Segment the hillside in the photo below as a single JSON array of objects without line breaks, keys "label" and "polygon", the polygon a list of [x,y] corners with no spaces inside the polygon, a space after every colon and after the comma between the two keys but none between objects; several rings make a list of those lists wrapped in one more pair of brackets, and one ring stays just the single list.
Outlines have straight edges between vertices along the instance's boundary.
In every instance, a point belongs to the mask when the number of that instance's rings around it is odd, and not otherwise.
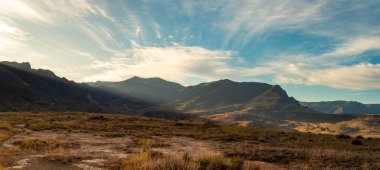
[{"label": "hillside", "polygon": [[240,83],[234,82],[230,80],[221,80],[213,82],[207,83],[202,83],[198,85],[186,87],[177,94],[173,102],[179,110],[186,111],[202,109],[213,109],[235,105],[241,105],[258,96],[273,86],[263,83],[248,82]]},{"label": "hillside", "polygon": [[376,104],[363,104],[359,102],[351,101],[325,101],[321,102],[299,102],[303,105],[312,109],[323,113],[336,114],[380,114],[380,105]]},{"label": "hillside", "polygon": [[1,62],[0,67],[0,95],[0,111],[72,111],[118,113],[130,113],[138,112],[142,115],[154,117],[173,119],[195,119],[199,118],[216,121],[243,125],[248,126],[281,127],[294,128],[288,121],[316,123],[348,121],[359,117],[354,115],[338,114],[323,114],[310,109],[299,104],[297,100],[289,96],[280,86],[254,82],[236,82],[229,80],[222,80],[185,87],[177,83],[171,82],[158,78],[151,78],[147,79],[136,77],[120,82],[97,82],[90,85],[86,84],[79,84],[57,76],[50,70],[32,69],[29,63]]},{"label": "hillside", "polygon": [[[277,127],[287,123],[285,121],[328,122],[333,122],[349,120],[356,117],[351,115],[335,115],[323,114],[310,109],[299,104],[298,101],[291,97],[278,85],[272,85],[264,83],[252,82],[235,82],[227,79],[185,87],[175,83],[156,78],[149,78],[147,79],[136,77],[120,82],[98,82],[91,85],[104,88],[108,90],[131,95],[159,103],[162,108],[173,110],[172,114],[180,112],[191,114],[191,117],[200,117],[206,119],[230,123],[241,122],[245,122],[245,124]],[[164,112],[149,112],[149,116],[165,118],[170,116]]]},{"label": "hillside", "polygon": [[138,77],[134,77],[127,80],[119,82],[100,82],[100,81],[93,83],[89,83],[93,86],[114,91],[123,92],[127,94],[136,98],[139,98],[144,100],[153,102],[158,103],[169,102],[167,101],[173,100],[173,98],[178,92],[185,87],[177,83],[167,81],[160,78],[150,78],[146,79]]},{"label": "hillside", "polygon": [[125,113],[145,108],[152,105],[122,94],[114,93],[96,88],[90,86],[86,84],[79,84],[57,76],[52,72],[48,70],[32,69],[29,63],[1,62],[0,65],[0,111],[35,111],[39,110],[50,111],[77,111],[119,113]]}]

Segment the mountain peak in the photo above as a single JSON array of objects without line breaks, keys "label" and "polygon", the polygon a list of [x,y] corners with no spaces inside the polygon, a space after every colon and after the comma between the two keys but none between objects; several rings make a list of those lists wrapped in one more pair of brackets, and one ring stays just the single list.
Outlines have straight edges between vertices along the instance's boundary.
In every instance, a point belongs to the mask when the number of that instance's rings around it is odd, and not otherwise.
[{"label": "mountain peak", "polygon": [[134,76],[129,79],[127,80],[139,80],[144,79],[138,76]]},{"label": "mountain peak", "polygon": [[153,80],[160,81],[167,81],[163,79],[158,77],[147,78],[143,78],[138,76],[133,76],[132,78],[125,80],[128,81],[153,81],[151,80],[155,81]]},{"label": "mountain peak", "polygon": [[121,92],[126,93],[137,98],[144,99],[144,100],[156,103],[170,100],[174,97],[176,93],[184,88],[182,85],[173,82],[167,81],[161,78],[156,77],[152,78],[143,78],[136,76],[131,78],[124,81],[118,82],[98,82],[91,84],[94,86],[120,91]]},{"label": "mountain peak", "polygon": [[285,90],[282,89],[280,85],[273,85],[271,89],[269,90],[277,94],[282,97],[288,97],[288,96]]},{"label": "mountain peak", "polygon": [[229,83],[234,82],[234,81],[227,79],[222,79],[214,82],[217,83]]},{"label": "mountain peak", "polygon": [[32,68],[31,69],[31,64],[28,62],[24,62],[20,63],[16,62],[15,62],[4,61],[0,62],[0,64],[8,66],[19,69],[26,70],[31,70]]},{"label": "mountain peak", "polygon": [[152,106],[153,104],[130,97],[126,95],[95,88],[87,85],[75,83],[64,78],[59,78],[52,72],[48,70],[38,69],[31,69],[30,63],[0,62],[0,111],[17,111],[44,110],[59,111],[98,112],[121,113],[126,113],[133,110]]}]

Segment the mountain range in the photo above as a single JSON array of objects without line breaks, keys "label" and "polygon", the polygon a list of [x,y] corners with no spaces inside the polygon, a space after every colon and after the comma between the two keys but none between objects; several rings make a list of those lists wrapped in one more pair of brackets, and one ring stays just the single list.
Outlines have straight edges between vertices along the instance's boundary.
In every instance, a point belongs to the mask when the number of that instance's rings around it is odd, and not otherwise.
[{"label": "mountain range", "polygon": [[137,77],[133,77],[127,80],[119,82],[105,82],[99,81],[95,83],[87,83],[93,86],[119,93],[122,92],[134,97],[156,103],[161,103],[171,101],[178,92],[185,88],[185,87],[177,83],[167,81],[160,78],[150,78],[144,79]]},{"label": "mountain range", "polygon": [[[331,122],[349,120],[356,116],[350,115],[340,115],[324,114],[313,110],[301,105],[298,101],[291,97],[278,85],[272,85],[264,83],[252,82],[235,82],[227,79],[185,87],[178,84],[157,78],[146,79],[137,77],[134,77],[128,80],[120,82],[101,82],[89,83],[94,86],[112,91],[118,91],[136,97],[142,96],[146,101],[153,94],[152,100],[157,103],[159,107],[173,109],[180,112],[215,121],[230,122],[242,122],[250,124],[266,124],[270,123],[274,125],[281,123],[285,120],[315,122]],[[160,96],[164,96],[163,100],[157,100]]]},{"label": "mountain range", "polygon": [[32,69],[30,63],[0,62],[0,111],[73,111],[94,112],[127,113],[151,106],[152,104],[126,95],[121,93],[113,93],[108,91],[93,87],[87,84],[80,84],[57,76],[52,72],[48,70],[37,69]]},{"label": "mountain range", "polygon": [[[185,87],[177,83],[164,80],[160,78],[145,78],[135,77],[119,82],[109,82],[77,83],[57,76],[49,70],[33,69],[29,63],[0,62],[0,111],[69,111],[137,114],[162,118],[181,119],[203,119],[249,126],[254,125],[276,127],[282,126],[291,127],[293,122],[321,123],[326,122],[330,123],[353,120],[361,115],[347,114],[325,114],[332,113],[327,107],[322,105],[300,102],[290,96],[278,85],[255,82],[235,82],[227,79]],[[350,110],[344,106],[343,111]],[[373,106],[369,108],[377,108]]]},{"label": "mountain range", "polygon": [[325,113],[334,114],[380,114],[380,104],[364,104],[359,102],[353,101],[325,101],[321,102],[300,102],[301,105],[305,106],[317,111]]}]

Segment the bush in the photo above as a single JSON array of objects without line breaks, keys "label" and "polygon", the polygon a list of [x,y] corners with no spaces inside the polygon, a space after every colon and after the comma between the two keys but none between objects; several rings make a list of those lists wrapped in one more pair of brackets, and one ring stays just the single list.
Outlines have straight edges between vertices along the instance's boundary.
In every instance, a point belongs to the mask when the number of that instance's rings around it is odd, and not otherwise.
[{"label": "bush", "polygon": [[215,122],[209,120],[205,121],[202,125],[202,127],[207,129],[208,128],[217,127],[218,126]]},{"label": "bush", "polygon": [[243,159],[239,158],[233,158],[231,161],[231,165],[230,169],[233,170],[241,170],[243,169],[244,161]]},{"label": "bush", "polygon": [[185,154],[184,152],[183,159],[185,162],[189,162],[191,159],[191,158],[188,152],[186,152]]},{"label": "bush", "polygon": [[5,166],[3,164],[1,156],[0,158],[0,170],[6,170]]},{"label": "bush", "polygon": [[44,160],[55,163],[68,165],[71,164],[76,163],[80,161],[81,161],[81,157],[73,155],[69,155],[65,154],[67,155],[50,155],[43,157]]},{"label": "bush", "polygon": [[66,143],[61,141],[53,140],[47,140],[47,141],[36,139],[30,139],[32,140],[27,140],[15,142],[14,144],[18,146],[23,150],[34,151],[51,151],[57,149],[61,147],[63,147],[68,144]]},{"label": "bush", "polygon": [[351,136],[343,134],[340,134],[335,137],[338,139],[351,139]]},{"label": "bush", "polygon": [[131,169],[139,167],[143,164],[147,162],[150,162],[151,158],[149,153],[147,152],[142,152],[144,153],[135,154],[128,158],[129,159],[123,160],[121,161],[121,165],[123,169]]},{"label": "bush", "polygon": [[201,158],[198,160],[198,164],[199,170],[226,170],[228,169],[228,165],[226,163],[226,159],[225,161],[222,157],[216,156],[212,156],[214,157],[205,157]]},{"label": "bush", "polygon": [[362,145],[362,142],[359,140],[356,139],[352,141],[351,144],[356,145]]},{"label": "bush", "polygon": [[149,152],[150,158],[154,159],[158,159],[163,157],[163,153],[158,151],[151,151]]},{"label": "bush", "polygon": [[357,139],[364,139],[364,137],[360,135],[355,138]]}]

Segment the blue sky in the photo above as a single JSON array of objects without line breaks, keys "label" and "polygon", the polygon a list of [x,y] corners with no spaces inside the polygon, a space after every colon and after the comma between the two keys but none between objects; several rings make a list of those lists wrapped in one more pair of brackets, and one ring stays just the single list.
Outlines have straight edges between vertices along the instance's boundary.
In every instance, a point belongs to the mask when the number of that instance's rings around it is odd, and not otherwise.
[{"label": "blue sky", "polygon": [[59,0],[2,0],[0,4],[0,60],[31,62],[34,67],[49,69],[64,77],[80,82],[99,81],[120,81],[134,76],[149,77],[159,77],[187,85],[227,78],[237,81],[256,81],[282,85],[290,95],[304,101],[355,100],[367,103],[380,103],[380,19],[380,1],[362,0],[331,1],[327,0],[304,1],[298,0],[217,0],[189,1],[181,0]]}]

